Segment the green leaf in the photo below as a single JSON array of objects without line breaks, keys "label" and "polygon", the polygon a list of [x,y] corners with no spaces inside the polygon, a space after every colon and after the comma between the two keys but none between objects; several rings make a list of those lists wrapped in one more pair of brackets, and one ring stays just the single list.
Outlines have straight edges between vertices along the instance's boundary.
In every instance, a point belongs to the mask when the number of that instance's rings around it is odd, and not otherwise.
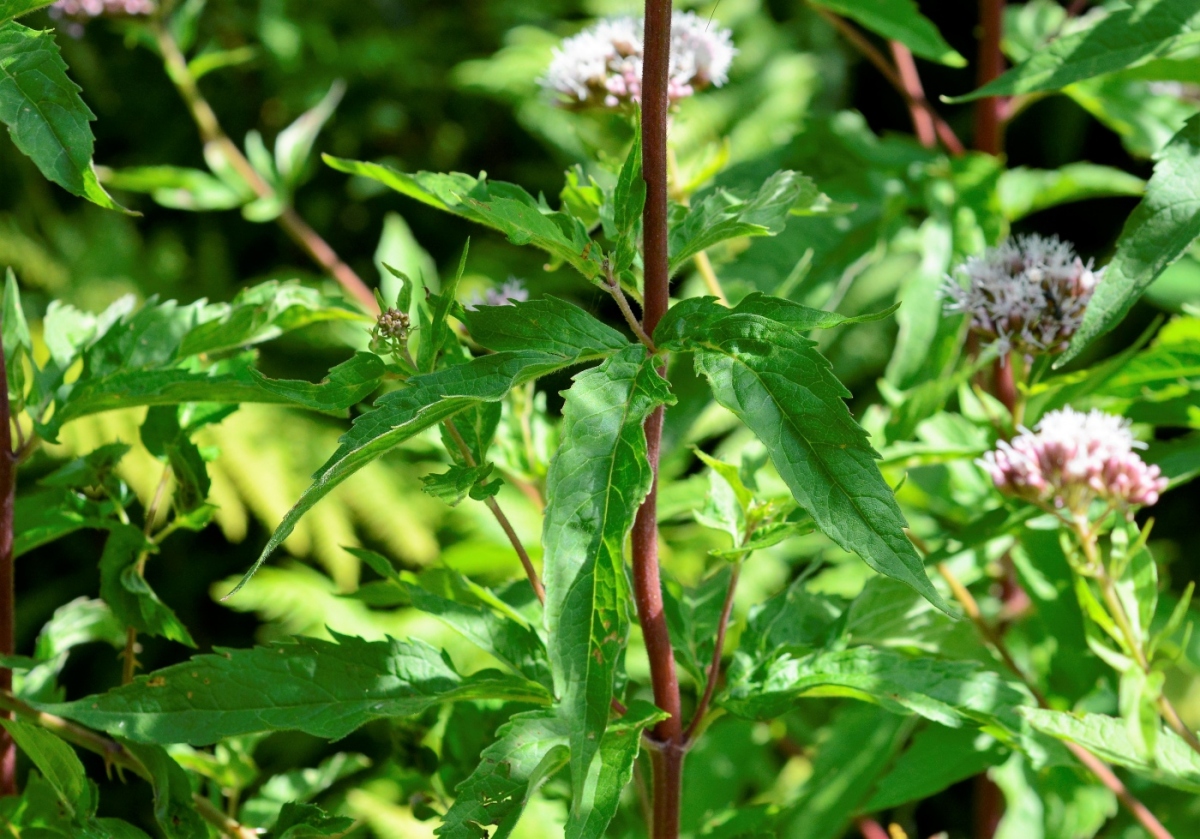
[{"label": "green leaf", "polygon": [[294,770],[273,776],[265,781],[254,796],[249,799],[240,807],[239,818],[245,824],[252,827],[265,826],[276,822],[280,814],[281,808],[291,802],[307,802],[328,789],[336,783],[371,766],[371,760],[360,754],[340,752],[327,758],[315,767]]},{"label": "green leaf", "polygon": [[612,197],[613,232],[616,240],[612,269],[616,278],[630,269],[637,257],[637,239],[646,198],[646,183],[642,175],[642,141],[639,121],[635,131],[634,142],[620,171]]},{"label": "green leaf", "polygon": [[112,527],[100,560],[100,595],[109,605],[117,619],[140,632],[159,637],[164,637],[191,647],[197,646],[185,626],[181,623],[172,610],[161,601],[145,580],[138,565],[139,558],[153,548],[139,528],[124,524],[117,524]]},{"label": "green leaf", "polygon": [[328,739],[339,739],[373,719],[416,715],[441,703],[467,699],[503,699],[539,704],[549,703],[548,692],[534,683],[488,671],[464,677],[434,648],[419,640],[370,642],[355,637],[335,635],[333,642],[309,638],[245,650],[222,650],[164,669],[103,694],[63,704],[45,706],[45,710],[138,742],[208,745],[223,738],[262,731],[297,730]]},{"label": "green leaf", "polygon": [[157,204],[172,209],[199,212],[227,210],[243,206],[255,197],[252,191],[238,189],[207,171],[191,168],[161,165],[157,166],[135,167],[118,170],[101,170],[103,184],[114,189],[149,194]]},{"label": "green leaf", "polygon": [[14,557],[19,557],[35,549],[76,531],[89,528],[104,529],[116,524],[115,505],[110,501],[97,502],[78,492],[57,489],[21,495],[17,498],[14,511]]},{"label": "green leaf", "polygon": [[276,137],[274,155],[275,166],[284,186],[293,187],[299,183],[318,135],[333,114],[345,93],[346,84],[339,80],[331,85],[329,90],[317,105],[304,113]]},{"label": "green leaf", "polygon": [[827,598],[809,593],[806,586],[808,581],[802,577],[774,596],[752,608],[729,674],[730,683],[750,672],[761,663],[783,654],[803,655],[813,650],[826,647],[835,629],[835,623],[843,612]]},{"label": "green leaf", "polygon": [[550,639],[550,656],[559,708],[570,735],[571,771],[574,784],[574,809],[581,808],[584,783],[608,722],[617,663],[627,639],[630,601],[624,558],[625,542],[639,506],[648,493],[652,479],[642,424],[655,408],[675,401],[667,384],[657,373],[658,360],[638,345],[628,347],[595,368],[578,374],[565,396],[560,446],[548,470],[543,534],[546,630]]},{"label": "green leaf", "polygon": [[482,752],[477,769],[456,789],[456,798],[435,833],[444,839],[476,839],[487,834],[487,829],[496,826],[489,839],[507,839],[512,833],[527,803],[538,787],[568,763],[567,733],[562,719],[553,709],[516,714],[498,730],[496,741]]},{"label": "green leaf", "polygon": [[1005,760],[1009,752],[990,736],[977,730],[948,728],[940,725],[929,725],[914,736],[905,750],[881,779],[863,809],[869,812],[888,810],[910,802],[920,801],[941,792],[954,784],[981,773]]},{"label": "green leaf", "polygon": [[417,364],[420,369],[431,372],[436,368],[438,356],[446,349],[458,346],[458,338],[447,321],[452,309],[457,307],[457,288],[466,267],[470,243],[468,239],[461,255],[457,270],[453,276],[446,282],[440,294],[431,297],[431,309],[428,325],[423,328],[425,334],[421,335],[417,355]]},{"label": "green leaf", "polygon": [[1011,222],[1032,214],[1059,205],[1093,198],[1113,196],[1142,196],[1146,185],[1142,179],[1116,168],[1082,162],[1070,164],[1051,170],[1042,170],[1020,167],[1005,170],[1000,176],[997,191],[1003,214]]},{"label": "green leaf", "polygon": [[625,336],[576,305],[554,297],[540,299],[503,306],[483,306],[463,312],[463,319],[473,339],[482,346],[495,351],[513,351],[534,350],[567,356],[577,354],[599,354],[620,350],[631,344]]},{"label": "green leaf", "polygon": [[[124,211],[100,186],[92,162],[94,140],[89,123],[96,118],[79,96],[79,88],[70,79],[52,32],[35,31],[10,21],[0,23],[0,121],[8,126],[9,133],[18,149],[33,160],[45,177],[72,193],[108,209]],[[30,3],[17,0],[17,12]]]},{"label": "green leaf", "polygon": [[814,205],[824,198],[810,178],[791,171],[784,170],[775,173],[751,196],[723,189],[713,190],[693,205],[681,218],[672,221],[669,237],[670,269],[673,274],[690,258],[722,241],[737,237],[774,236],[783,231],[789,215],[795,208]]},{"label": "green leaf", "polygon": [[17,719],[10,720],[0,719],[0,724],[16,744],[30,759],[54,789],[62,803],[66,807],[72,818],[86,819],[93,815],[97,804],[94,791],[87,778],[82,763],[71,746],[49,731]]},{"label": "green leaf", "polygon": [[121,744],[140,761],[150,774],[150,781],[154,791],[154,813],[156,821],[169,839],[209,839],[209,829],[206,823],[194,809],[191,782],[183,768],[160,746],[137,743],[126,740]]},{"label": "green leaf", "polygon": [[873,461],[878,457],[867,441],[867,436],[850,415],[843,400],[850,395],[832,373],[828,362],[817,351],[814,343],[783,324],[736,308],[728,311],[709,301],[706,305],[674,306],[656,331],[655,340],[662,348],[695,352],[696,369],[710,380],[717,401],[733,412],[764,442],[779,473],[797,501],[812,517],[820,529],[843,549],[856,553],[876,571],[907,583],[947,614],[948,608],[929,580],[922,562],[903,530],[906,524],[892,492]]},{"label": "green leaf", "polygon": [[422,489],[428,494],[445,502],[451,506],[456,506],[470,494],[474,497],[477,492],[492,488],[499,489],[501,482],[495,480],[489,485],[480,487],[480,483],[488,478],[494,467],[490,462],[475,467],[451,466],[446,473],[436,473],[422,477]]},{"label": "green leaf", "polygon": [[868,698],[896,713],[914,713],[951,728],[958,728],[969,722],[986,725],[997,724],[1014,731],[1021,729],[1017,709],[1034,704],[1031,696],[1019,685],[973,662],[908,657],[896,652],[866,646],[831,652],[816,652],[799,658],[787,653],[764,663],[730,686],[728,697],[721,702],[726,709],[741,716],[763,719],[781,715],[802,695],[838,695]]},{"label": "green leaf", "polygon": [[1021,712],[1034,729],[1063,740],[1081,745],[1103,760],[1125,768],[1154,782],[1193,793],[1200,793],[1200,757],[1173,731],[1163,727],[1158,733],[1153,758],[1148,761],[1139,757],[1125,722],[1120,719],[1093,713],[1079,714],[1025,707]]},{"label": "green leaf", "polygon": [[55,0],[0,0],[0,24],[12,19],[52,4]]},{"label": "green leaf", "polygon": [[141,439],[149,452],[169,465],[176,484],[172,499],[172,504],[179,515],[186,515],[201,508],[207,500],[211,485],[205,461],[198,448],[180,424],[180,409],[176,406],[151,406],[141,427]]},{"label": "green leaf", "polygon": [[694,588],[685,588],[670,580],[664,583],[664,607],[676,662],[700,685],[705,683],[712,656],[719,620],[733,567],[723,563],[715,572],[704,579]]},{"label": "green leaf", "polygon": [[650,703],[638,700],[631,703],[622,717],[609,725],[600,744],[596,759],[592,763],[588,777],[583,781],[582,802],[571,809],[565,831],[565,839],[602,839],[620,804],[621,793],[631,780],[643,733],[647,728],[669,716]]},{"label": "green leaf", "polygon": [[951,67],[966,67],[967,61],[946,42],[933,22],[921,14],[916,3],[910,0],[811,0],[812,4],[851,18],[882,37],[900,42],[909,48],[914,54]]},{"label": "green leaf", "polygon": [[256,370],[250,369],[251,377],[265,393],[280,397],[280,401],[285,401],[304,407],[328,413],[337,413],[364,400],[379,387],[387,371],[383,360],[373,353],[358,351],[350,359],[332,368],[324,381],[315,384],[304,381],[268,379]]},{"label": "green leaf", "polygon": [[591,247],[591,239],[583,223],[566,213],[551,211],[518,186],[457,173],[444,174],[421,172],[411,175],[384,165],[346,160],[324,155],[325,162],[336,170],[372,179],[427,205],[492,228],[505,234],[511,243],[539,247],[556,259],[571,265],[587,279],[595,281],[601,272],[601,249]]},{"label": "green leaf", "polygon": [[14,272],[9,268],[6,272],[2,318],[3,350],[6,365],[8,398],[11,413],[15,414],[23,408],[25,397],[26,373],[25,369],[26,359],[32,364],[32,341],[22,306],[19,289]]},{"label": "green leaf", "polygon": [[1192,0],[1144,0],[1135,5],[1116,8],[1089,28],[1058,38],[1000,77],[968,95],[951,98],[950,102],[962,102],[989,96],[1007,96],[1057,90],[1086,79],[1120,70],[1147,59],[1160,57],[1200,39],[1200,14]]},{"label": "green leaf", "polygon": [[354,824],[354,820],[346,817],[328,816],[318,806],[302,803],[285,803],[282,808],[271,834],[279,839],[318,839],[318,837],[342,837]]},{"label": "green leaf", "polygon": [[356,418],[351,428],[340,440],[339,448],[316,474],[314,482],[281,522],[256,562],[229,596],[237,592],[269,556],[291,533],[299,519],[338,484],[383,454],[424,430],[463,411],[482,404],[501,400],[513,387],[551,372],[588,360],[589,356],[582,353],[569,355],[535,351],[498,352],[428,374],[411,377],[403,389],[386,394],[377,401],[374,409]]},{"label": "green leaf", "polygon": [[1083,321],[1068,349],[1055,363],[1060,367],[1076,357],[1087,345],[1121,321],[1144,291],[1168,266],[1182,256],[1200,234],[1200,122],[1200,114],[1192,117],[1158,156],[1144,198],[1126,222],[1113,257],[1086,310]]}]

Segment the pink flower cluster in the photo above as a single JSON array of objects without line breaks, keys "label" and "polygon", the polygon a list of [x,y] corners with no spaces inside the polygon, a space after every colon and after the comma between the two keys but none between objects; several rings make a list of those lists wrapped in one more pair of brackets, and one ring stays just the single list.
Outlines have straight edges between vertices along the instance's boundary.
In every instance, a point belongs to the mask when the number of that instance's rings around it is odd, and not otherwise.
[{"label": "pink flower cluster", "polygon": [[121,16],[146,15],[152,13],[155,8],[153,0],[60,0],[51,7],[51,14],[57,17],[80,18],[92,18],[106,15],[111,16]]},{"label": "pink flower cluster", "polygon": [[[614,108],[640,101],[644,42],[644,21],[627,16],[601,21],[567,40],[554,50],[552,61],[541,85],[558,94],[562,104],[574,107],[600,106]],[[736,50],[732,45],[730,32],[691,12],[675,14],[673,18],[668,93],[672,102],[694,95],[701,88],[724,85]]]},{"label": "pink flower cluster", "polygon": [[1122,509],[1155,504],[1168,484],[1157,466],[1147,465],[1134,450],[1145,446],[1134,439],[1127,420],[1094,409],[1087,414],[1068,408],[1047,413],[1036,426],[1036,433],[1025,429],[1009,443],[1001,441],[996,450],[987,453],[979,462],[1001,491],[1051,510],[1086,516],[1093,501],[1101,500]]}]

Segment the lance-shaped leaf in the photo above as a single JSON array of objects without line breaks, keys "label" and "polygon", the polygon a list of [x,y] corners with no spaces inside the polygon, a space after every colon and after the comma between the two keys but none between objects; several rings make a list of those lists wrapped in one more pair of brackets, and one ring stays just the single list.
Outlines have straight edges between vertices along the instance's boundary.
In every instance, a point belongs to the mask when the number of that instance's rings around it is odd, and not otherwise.
[{"label": "lance-shaped leaf", "polygon": [[856,553],[878,572],[907,583],[943,611],[949,611],[926,574],[921,560],[904,532],[906,523],[890,488],[874,463],[878,456],[867,442],[867,436],[850,414],[843,400],[851,395],[834,376],[828,362],[817,351],[814,343],[783,323],[738,309],[726,310],[706,300],[694,305],[673,307],[656,331],[655,341],[663,348],[695,352],[696,369],[709,379],[718,402],[733,412],[763,441],[779,473],[798,502],[827,536],[847,551]]},{"label": "lance-shaped leaf", "polygon": [[332,368],[324,381],[317,383],[302,381],[269,379],[254,369],[250,371],[252,378],[265,393],[280,397],[282,401],[324,412],[337,413],[365,399],[379,387],[387,368],[378,356],[368,352],[356,352],[352,358]]},{"label": "lance-shaped leaf", "polygon": [[1060,739],[1081,745],[1103,760],[1125,767],[1153,782],[1200,794],[1200,757],[1174,731],[1164,728],[1156,736],[1154,754],[1149,760],[1139,757],[1125,720],[1094,713],[1077,714],[1034,708],[1022,709],[1022,714],[1036,730]]},{"label": "lance-shaped leaf", "polygon": [[656,407],[674,401],[668,386],[655,369],[658,361],[637,344],[622,351],[598,367],[579,374],[566,394],[561,444],[548,470],[544,530],[545,627],[550,638],[550,657],[560,711],[570,733],[571,763],[576,809],[581,805],[584,782],[608,721],[616,664],[627,637],[630,603],[623,548],[638,508],[650,490],[652,474],[647,457],[643,423]]},{"label": "lance-shaped leaf", "polygon": [[1194,115],[1159,154],[1145,196],[1126,222],[1113,257],[1085,312],[1084,318],[1068,349],[1055,364],[1060,367],[1077,356],[1092,341],[1119,323],[1154,280],[1170,265],[1183,255],[1200,234],[1200,115]]},{"label": "lance-shaped leaf", "polygon": [[513,387],[546,374],[595,357],[594,353],[579,351],[570,354],[535,351],[514,351],[497,353],[410,379],[406,387],[385,395],[378,400],[374,409],[358,417],[348,432],[340,440],[340,446],[315,475],[313,483],[284,518],[255,563],[231,594],[239,590],[268,557],[290,534],[301,517],[336,486],[375,459],[422,431],[467,409],[502,399]]},{"label": "lance-shaped leaf", "polygon": [[971,720],[979,724],[997,724],[1013,732],[1022,729],[1018,709],[1033,705],[1035,700],[1021,686],[973,662],[908,657],[897,652],[864,646],[831,652],[817,652],[800,658],[785,654],[765,662],[729,687],[729,695],[720,703],[730,712],[753,718],[767,718],[780,715],[799,697],[811,691],[824,695],[867,696],[895,713],[914,713],[954,729]]},{"label": "lance-shaped leaf", "polygon": [[473,339],[483,346],[494,351],[535,350],[571,356],[582,351],[599,354],[622,349],[629,345],[628,338],[576,305],[553,297],[545,298],[503,306],[483,306],[463,312],[463,319]]},{"label": "lance-shaped leaf", "polygon": [[[70,192],[108,209],[122,210],[99,184],[92,162],[94,139],[89,123],[96,117],[79,96],[79,89],[69,77],[52,32],[33,30],[9,20],[0,24],[0,117],[18,149],[32,159],[44,175]],[[4,13],[20,14],[31,9],[31,2],[10,2]]]},{"label": "lance-shaped leaf", "polygon": [[1145,60],[1163,56],[1177,48],[1196,42],[1200,35],[1200,11],[1193,0],[1144,0],[1115,10],[1087,29],[1058,38],[997,79],[970,94],[950,100],[957,102],[989,96],[1005,96],[1057,90],[1079,81],[1120,70]]},{"label": "lance-shaped leaf", "polygon": [[409,174],[384,165],[346,160],[324,155],[325,162],[339,171],[372,179],[425,204],[494,229],[506,235],[516,245],[531,245],[545,251],[557,260],[569,264],[591,281],[600,276],[602,255],[599,248],[591,247],[591,239],[583,223],[567,213],[554,211],[516,185],[458,173],[445,174],[424,172]]},{"label": "lance-shaped leaf", "polygon": [[72,747],[51,732],[20,720],[0,720],[0,724],[16,744],[30,759],[53,788],[61,802],[72,818],[86,819],[94,814],[97,802],[95,788],[88,780],[82,764]]},{"label": "lance-shaped leaf", "polygon": [[244,650],[221,650],[153,673],[107,693],[63,704],[45,706],[46,710],[137,742],[210,744],[227,737],[264,731],[297,730],[328,739],[338,739],[373,719],[416,715],[440,703],[465,699],[502,699],[540,704],[550,701],[546,690],[535,683],[487,670],[464,678],[441,653],[422,641],[369,641],[349,636],[336,636],[333,642],[310,638],[295,638],[291,642]]},{"label": "lance-shaped leaf", "polygon": [[812,4],[851,18],[884,38],[898,41],[908,47],[914,54],[951,67],[966,67],[966,60],[946,42],[933,22],[921,14],[914,0],[817,0],[809,0]]},{"label": "lance-shaped leaf", "polygon": [[477,769],[456,789],[456,799],[435,833],[444,839],[480,839],[492,825],[497,828],[490,839],[505,839],[511,835],[529,799],[539,786],[568,763],[567,733],[564,720],[552,710],[518,713],[499,729],[497,740],[482,752]]}]

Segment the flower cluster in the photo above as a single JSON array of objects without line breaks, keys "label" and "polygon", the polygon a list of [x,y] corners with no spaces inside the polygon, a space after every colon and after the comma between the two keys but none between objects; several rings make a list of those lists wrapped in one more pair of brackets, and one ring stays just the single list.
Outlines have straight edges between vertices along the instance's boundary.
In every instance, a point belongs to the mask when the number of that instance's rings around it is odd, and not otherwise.
[{"label": "flower cluster", "polygon": [[153,0],[59,0],[52,6],[51,13],[56,16],[72,18],[92,18],[102,16],[121,16],[146,15],[152,13],[155,8]]},{"label": "flower cluster", "polygon": [[1158,467],[1146,464],[1134,450],[1145,446],[1134,439],[1127,420],[1094,409],[1087,414],[1068,408],[1047,413],[1036,426],[1036,433],[1025,429],[1010,443],[1001,441],[996,450],[986,454],[979,462],[1002,492],[1024,499],[1050,510],[1066,512],[1078,517],[1085,517],[1093,501],[1100,500],[1121,509],[1155,504],[1167,484]]},{"label": "flower cluster", "polygon": [[409,314],[394,308],[389,307],[379,315],[372,333],[372,344],[373,348],[399,356],[404,356],[407,351],[407,342],[411,324]]},{"label": "flower cluster", "polygon": [[[552,61],[542,83],[545,88],[558,94],[563,105],[576,107],[599,106],[613,108],[640,102],[644,41],[644,20],[622,17],[602,21],[566,40],[554,50]],[[673,15],[668,94],[673,103],[709,86],[721,86],[727,81],[729,68],[736,53],[729,30],[715,26],[692,11]]]},{"label": "flower cluster", "polygon": [[481,306],[502,306],[511,305],[515,302],[524,302],[528,300],[528,291],[520,280],[511,277],[498,289],[488,288],[482,297],[478,292],[473,292],[465,307],[469,310],[475,310]]},{"label": "flower cluster", "polygon": [[971,329],[987,343],[996,343],[1002,355],[1014,350],[1026,355],[1063,352],[1081,324],[1085,310],[1102,276],[1102,270],[1093,271],[1091,261],[1085,264],[1076,254],[1070,244],[1053,237],[1030,235],[1008,240],[979,257],[970,258],[944,285],[944,293],[950,299],[945,306],[946,314],[963,313],[971,317]]}]

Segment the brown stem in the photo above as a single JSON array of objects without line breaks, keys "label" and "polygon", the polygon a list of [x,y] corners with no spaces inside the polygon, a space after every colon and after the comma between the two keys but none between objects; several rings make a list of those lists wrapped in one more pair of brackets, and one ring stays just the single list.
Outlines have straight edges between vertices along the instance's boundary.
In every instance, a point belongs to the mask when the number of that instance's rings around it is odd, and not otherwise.
[{"label": "brown stem", "polygon": [[1089,4],[1091,0],[1073,0],[1073,1],[1067,10],[1068,17],[1073,17],[1082,13]]},{"label": "brown stem", "polygon": [[[0,402],[0,654],[12,656],[15,652],[15,610],[16,604],[15,585],[13,516],[15,500],[17,457],[13,450],[12,423],[8,393],[6,358],[0,349],[0,383],[4,384],[6,396]],[[0,730],[0,797],[17,794],[16,767],[16,747],[7,732]],[[0,667],[0,690],[12,690],[12,670]]]},{"label": "brown stem", "polygon": [[[152,27],[167,73],[187,106],[206,144],[211,144],[260,198],[274,198],[276,193],[223,130],[214,111],[201,92],[184,56],[169,29],[156,20]],[[378,312],[378,305],[373,293],[353,269],[344,262],[333,249],[291,206],[286,206],[276,222],[308,255],[340,284],[342,288],[370,312]]]},{"label": "brown stem", "polygon": [[[504,531],[517,554],[533,589],[541,603],[545,604],[545,594],[544,587],[530,558],[509,520],[493,497],[489,497],[484,502]],[[452,420],[446,420],[443,426],[456,445],[467,466],[473,467],[477,465],[472,453]]]},{"label": "brown stem", "polygon": [[898,74],[910,102],[909,107],[915,133],[921,145],[927,148],[933,148],[937,141],[933,120],[928,111],[915,103],[925,100],[925,95],[913,55],[907,47],[898,41],[892,40],[889,45]]},{"label": "brown stem", "polygon": [[620,286],[619,282],[613,274],[611,267],[606,261],[605,267],[608,287],[623,316],[637,338],[647,349],[652,354],[657,352],[656,346],[634,314]]},{"label": "brown stem", "polygon": [[[981,35],[979,45],[977,83],[981,88],[1004,73],[1005,63],[1001,47],[1005,0],[979,0]],[[1004,106],[1004,100],[999,97],[987,97],[977,101],[975,116],[975,149],[998,156],[1003,150],[1003,137],[1001,129]]]},{"label": "brown stem", "polygon": [[720,673],[724,644],[741,568],[741,563],[734,566],[727,590],[718,624],[718,628],[712,657],[703,694],[698,704],[691,722],[684,733],[683,738],[685,743],[690,742],[696,733],[710,704]]},{"label": "brown stem", "polygon": [[956,157],[965,153],[965,148],[953,130],[937,112],[923,95],[918,98],[913,97],[901,76],[880,51],[861,33],[842,18],[822,8],[813,6],[812,10],[830,23],[869,61],[877,68],[893,88],[903,97],[910,108],[917,108],[926,113],[933,122],[936,134],[948,151]]},{"label": "brown stem", "polygon": [[[976,600],[970,592],[957,578],[945,563],[939,563],[937,569],[951,589],[953,595],[976,627],[982,637],[1002,659],[1011,672],[1026,685],[1041,708],[1050,708],[1046,698],[1015,661],[1003,640],[984,620]],[[1107,764],[1078,744],[1065,742],[1067,747],[1097,778],[1101,783],[1116,795],[1118,799],[1154,839],[1175,839],[1171,834],[1145,805],[1130,792]],[[913,540],[923,552],[928,552],[917,540]]]},{"label": "brown stem", "polygon": [[681,804],[683,762],[685,754],[684,748],[679,743],[669,742],[650,749],[653,789],[652,800],[653,806],[652,839],[674,839],[679,836]]}]

